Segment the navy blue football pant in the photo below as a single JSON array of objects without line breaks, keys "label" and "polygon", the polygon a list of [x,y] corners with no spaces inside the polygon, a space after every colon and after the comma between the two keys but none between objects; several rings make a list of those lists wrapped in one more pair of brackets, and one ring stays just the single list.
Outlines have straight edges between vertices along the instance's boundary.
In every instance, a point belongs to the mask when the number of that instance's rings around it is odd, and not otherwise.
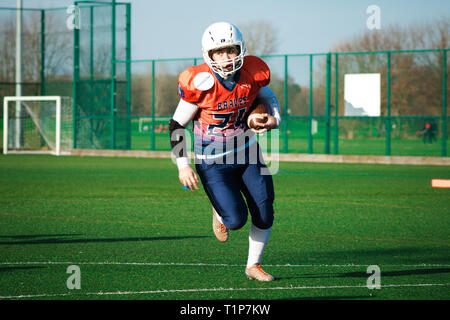
[{"label": "navy blue football pant", "polygon": [[225,226],[231,230],[237,230],[241,228],[246,224],[249,210],[254,225],[261,229],[267,229],[271,227],[273,223],[274,217],[273,203],[274,199],[274,189],[271,175],[261,175],[262,168],[266,168],[265,164],[260,162],[252,164],[236,164],[238,163],[229,164],[225,163],[221,164],[212,163],[208,164],[204,160],[196,164],[196,169],[207,195],[216,211],[220,215]]}]

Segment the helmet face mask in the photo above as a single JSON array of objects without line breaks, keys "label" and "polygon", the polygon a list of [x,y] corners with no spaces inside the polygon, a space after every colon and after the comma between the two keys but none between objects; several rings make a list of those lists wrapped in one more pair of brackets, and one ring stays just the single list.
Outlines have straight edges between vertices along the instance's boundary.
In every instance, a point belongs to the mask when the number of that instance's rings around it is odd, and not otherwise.
[{"label": "helmet face mask", "polygon": [[[233,46],[228,46],[220,48],[211,50],[208,53],[209,59],[210,57],[209,65],[213,70],[215,72],[225,78],[233,74],[242,67],[243,55],[241,59],[241,54],[242,50],[241,47]],[[220,51],[225,49],[229,55],[233,55],[233,57],[226,59],[215,60],[214,58],[215,52]]]},{"label": "helmet face mask", "polygon": [[[205,31],[202,38],[202,45],[203,57],[205,61],[214,72],[224,78],[228,78],[241,68],[243,64],[244,57],[246,53],[245,43],[243,41],[241,32],[232,24],[225,22],[220,22],[210,25]],[[226,60],[215,61],[211,58],[214,51],[233,46],[237,47],[237,56]]]}]

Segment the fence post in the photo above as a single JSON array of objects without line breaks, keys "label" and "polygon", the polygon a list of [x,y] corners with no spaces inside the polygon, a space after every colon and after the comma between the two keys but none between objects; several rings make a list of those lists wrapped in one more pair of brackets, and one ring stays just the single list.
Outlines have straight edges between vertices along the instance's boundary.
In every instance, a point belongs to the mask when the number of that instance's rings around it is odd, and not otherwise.
[{"label": "fence post", "polygon": [[313,111],[313,56],[312,54],[308,57],[310,57],[310,64],[309,73],[310,71],[309,78],[309,108],[308,127],[308,153],[312,154],[313,152],[313,142],[312,131]]},{"label": "fence post", "polygon": [[326,154],[330,154],[330,90],[331,80],[330,82],[331,76],[331,53],[327,53],[326,60],[326,83],[325,116],[325,148],[324,153]]},{"label": "fence post", "polygon": [[442,83],[442,122],[441,126],[442,134],[442,156],[445,157],[447,156],[447,123],[446,125],[447,117],[447,51],[445,48],[443,51],[443,60]]},{"label": "fence post", "polygon": [[151,144],[150,148],[151,150],[155,150],[155,60],[152,60],[152,89],[151,87],[152,97],[151,101],[152,109],[152,123],[151,140]]},{"label": "fence post", "polygon": [[[73,82],[72,86],[73,108],[72,110],[73,114],[73,149],[77,149],[77,125],[78,121],[77,114],[77,100],[78,90],[77,90],[79,79],[79,71],[80,73],[79,67],[80,63],[79,50],[79,31],[78,27],[73,29],[74,34],[74,38],[73,57],[74,61],[73,66]],[[78,2],[76,0],[73,5],[78,6]]]},{"label": "fence post", "polygon": [[338,60],[339,56],[336,52],[335,55],[335,112],[334,133],[334,154],[338,154],[339,153],[338,148],[339,138],[338,136],[339,132],[339,128],[338,123],[339,125],[338,110],[338,101],[339,103],[338,94]]},{"label": "fence post", "polygon": [[284,125],[284,140],[283,151],[284,153],[288,153],[288,138],[287,134],[288,130],[288,117],[289,119],[288,110],[288,55],[284,55],[284,64],[285,68],[284,77],[284,114],[285,118]]},{"label": "fence post", "polygon": [[116,140],[115,142],[116,130],[115,117],[116,113],[115,108],[116,80],[116,65],[115,67],[116,59],[116,16],[116,7],[115,0],[112,0],[111,5],[112,18],[111,25],[111,79],[110,102],[110,106],[111,128],[111,136],[110,149],[114,150],[116,147]]},{"label": "fence post", "polygon": [[[90,69],[90,78],[91,82],[90,84],[93,88],[93,83],[92,82],[94,79],[93,74],[94,76],[94,6],[91,6],[90,9],[90,50],[89,55],[90,63],[89,62]],[[94,89],[92,88],[91,88],[92,91]]]},{"label": "fence post", "polygon": [[41,86],[40,91],[41,95],[45,95],[45,10],[41,10],[41,40],[41,55],[40,76]]},{"label": "fence post", "polygon": [[387,104],[386,102],[387,111],[385,124],[386,130],[386,155],[389,156],[391,155],[391,106],[390,102],[391,94],[391,85],[390,81],[391,79],[390,75],[391,69],[391,52],[387,52]]},{"label": "fence post", "polygon": [[[89,55],[90,63],[89,61],[90,71],[90,82],[89,91],[90,97],[94,97],[94,42],[94,6],[90,6],[90,50]],[[89,138],[90,146],[94,146],[94,141],[93,130],[89,130]],[[94,120],[92,116],[89,120],[92,129],[93,127],[94,129]]]},{"label": "fence post", "polygon": [[131,133],[132,129],[131,120],[131,89],[132,91],[131,82],[131,61],[130,63],[131,57],[131,3],[127,3],[126,6],[126,66],[126,82],[127,80],[126,89],[126,105],[127,125],[127,149],[131,149],[132,135]]}]

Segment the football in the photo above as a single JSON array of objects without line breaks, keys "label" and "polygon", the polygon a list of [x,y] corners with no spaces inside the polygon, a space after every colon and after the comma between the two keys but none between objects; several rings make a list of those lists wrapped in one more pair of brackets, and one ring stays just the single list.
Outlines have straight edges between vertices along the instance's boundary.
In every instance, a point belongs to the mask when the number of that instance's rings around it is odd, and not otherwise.
[{"label": "football", "polygon": [[267,122],[267,115],[265,118],[262,114],[266,113],[271,115],[272,113],[270,107],[268,107],[265,103],[263,99],[258,99],[257,97],[250,108],[247,118],[247,124],[249,128],[257,130],[261,127],[257,125],[255,119],[260,119],[259,122],[263,122],[263,123]]}]

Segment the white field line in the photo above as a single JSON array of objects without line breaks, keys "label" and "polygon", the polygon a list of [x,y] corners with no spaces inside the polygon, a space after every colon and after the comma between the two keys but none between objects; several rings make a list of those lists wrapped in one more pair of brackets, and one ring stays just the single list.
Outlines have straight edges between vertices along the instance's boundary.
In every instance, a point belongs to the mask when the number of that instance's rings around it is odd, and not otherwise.
[{"label": "white field line", "polygon": [[[11,299],[34,298],[54,297],[73,296],[78,296],[82,295],[91,296],[123,295],[157,294],[178,293],[188,293],[209,292],[232,291],[239,291],[284,290],[293,290],[316,289],[339,289],[362,288],[367,288],[367,285],[355,285],[353,286],[300,286],[278,287],[252,288],[208,288],[186,289],[167,289],[144,291],[127,291],[105,292],[100,292],[78,293],[74,294],[66,293],[26,295],[8,296],[0,296],[0,299]],[[400,284],[382,285],[381,288],[393,288],[416,287],[450,286],[450,283],[427,283],[423,284]]]},{"label": "white field line", "polygon": [[[120,265],[143,266],[196,266],[203,267],[201,266],[212,267],[244,267],[246,264],[222,264],[206,263],[160,262],[115,262],[111,261],[95,262],[75,262],[53,261],[37,261],[35,262],[0,262],[0,265]],[[354,264],[351,263],[347,264],[264,264],[265,267],[366,267],[372,264]],[[450,264],[428,264],[424,263],[418,264],[386,264],[378,263],[377,266],[394,267],[450,267]]]}]

